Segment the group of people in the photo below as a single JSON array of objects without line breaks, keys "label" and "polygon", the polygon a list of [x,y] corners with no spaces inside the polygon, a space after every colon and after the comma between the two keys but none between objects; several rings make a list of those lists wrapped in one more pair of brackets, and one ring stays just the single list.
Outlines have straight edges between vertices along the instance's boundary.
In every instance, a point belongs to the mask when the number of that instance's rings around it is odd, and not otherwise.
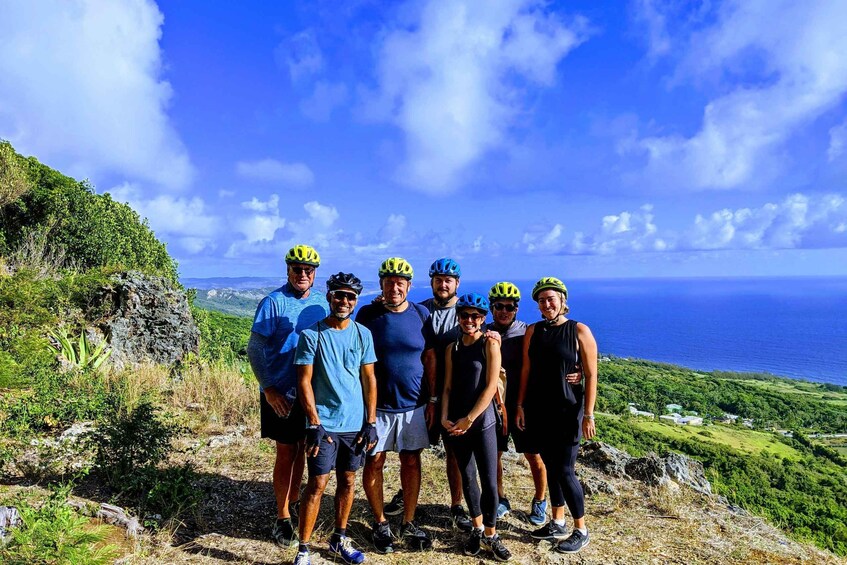
[{"label": "group of people", "polygon": [[[352,544],[345,530],[354,498],[357,471],[364,466],[363,487],[373,515],[372,543],[376,552],[391,553],[400,544],[415,552],[432,548],[432,538],[415,520],[421,485],[421,450],[444,441],[452,524],[469,535],[462,550],[469,556],[489,551],[495,560],[508,561],[512,555],[496,532],[497,521],[512,510],[503,485],[501,457],[512,437],[516,450],[527,458],[535,489],[527,519],[538,528],[529,535],[553,542],[557,552],[574,553],[589,543],[584,514],[584,495],[574,470],[580,437],[593,438],[597,374],[597,345],[587,325],[568,319],[567,288],[558,278],[544,277],[531,290],[543,320],[529,326],[516,319],[522,293],[510,282],[495,283],[486,296],[473,292],[459,295],[461,268],[453,258],[436,259],[428,272],[433,296],[419,304],[407,300],[415,272],[410,264],[399,256],[386,259],[378,269],[381,295],[355,312],[364,286],[354,274],[340,272],[328,277],[326,295],[312,288],[321,257],[308,245],[296,245],[286,253],[287,282],[262,300],[257,308],[247,352],[260,386],[261,435],[276,441],[273,483],[278,512],[272,533],[275,542],[287,547],[298,546],[295,565],[310,565],[310,542],[323,494],[333,469],[336,475],[335,522],[328,550],[348,564],[362,564],[366,555]],[[401,489],[386,503],[384,493],[384,466],[390,452],[398,453]],[[388,516],[402,515],[399,530],[392,531]],[[565,526],[565,505],[574,519],[570,534]],[[308,482],[298,500],[304,468],[308,468]],[[547,517],[546,492],[549,488],[552,518]],[[292,510],[297,514],[298,530],[292,521]],[[493,324],[484,323],[491,312]]]}]

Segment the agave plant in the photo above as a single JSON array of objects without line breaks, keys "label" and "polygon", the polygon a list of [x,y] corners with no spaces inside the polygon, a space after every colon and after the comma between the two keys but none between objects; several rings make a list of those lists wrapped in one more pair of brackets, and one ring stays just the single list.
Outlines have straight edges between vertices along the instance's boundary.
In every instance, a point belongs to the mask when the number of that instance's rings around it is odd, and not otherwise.
[{"label": "agave plant", "polygon": [[111,356],[112,349],[106,349],[107,343],[105,339],[92,349],[91,345],[84,330],[80,332],[78,339],[74,340],[68,336],[66,329],[62,327],[48,333],[56,341],[50,345],[71,365],[80,368],[89,367],[96,370]]}]

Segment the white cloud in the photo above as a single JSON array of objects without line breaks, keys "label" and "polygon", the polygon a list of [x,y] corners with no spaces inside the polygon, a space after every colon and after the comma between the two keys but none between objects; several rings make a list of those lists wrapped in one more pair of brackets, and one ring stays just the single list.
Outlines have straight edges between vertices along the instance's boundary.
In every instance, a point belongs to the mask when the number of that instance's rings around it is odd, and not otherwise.
[{"label": "white cloud", "polygon": [[834,127],[829,130],[830,140],[827,153],[828,160],[831,162],[836,160],[842,156],[847,148],[847,121],[846,121],[840,125]]},{"label": "white cloud", "polygon": [[386,240],[390,241],[400,237],[406,228],[407,224],[407,220],[405,216],[401,214],[391,214],[386,221],[386,222],[378,232],[378,237],[382,240]]},{"label": "white cloud", "polygon": [[728,189],[764,183],[777,175],[782,161],[778,153],[793,134],[838,104],[847,91],[847,37],[843,23],[847,18],[847,4],[840,0],[821,0],[801,2],[783,0],[771,2],[726,2],[719,8],[716,23],[691,37],[690,44],[681,48],[686,54],[677,71],[677,80],[693,79],[696,83],[707,77],[725,78],[727,84],[719,88],[724,94],[713,99],[705,106],[700,130],[692,136],[666,135],[643,138],[637,146],[646,153],[648,160],[646,175],[655,182],[699,189]]},{"label": "white cloud", "polygon": [[236,170],[238,174],[245,178],[267,182],[278,182],[294,188],[303,188],[312,185],[314,181],[314,174],[308,166],[302,163],[286,163],[269,158],[256,161],[241,161],[236,164]]},{"label": "white cloud", "polygon": [[249,201],[243,202],[241,204],[242,208],[259,212],[278,212],[279,204],[279,198],[277,194],[272,194],[268,201],[261,201],[254,197]]},{"label": "white cloud", "polygon": [[160,40],[163,16],[154,2],[147,0],[112,2],[104,0],[47,0],[40,2],[3,2],[0,6],[0,36],[4,41],[0,53],[0,136],[9,139],[19,151],[33,154],[76,176],[89,177],[101,172],[113,172],[172,188],[183,188],[191,182],[193,171],[188,155],[166,112],[172,93],[171,85],[162,79]]},{"label": "white cloud", "polygon": [[396,175],[400,182],[419,189],[436,193],[449,191],[455,188],[466,169],[489,150],[509,143],[510,129],[523,106],[522,92],[511,84],[516,75],[535,85],[548,86],[554,82],[557,63],[585,38],[585,22],[579,19],[569,28],[541,2],[533,0],[516,0],[505,2],[465,2],[431,0],[422,7],[415,27],[388,30],[379,49],[376,92],[369,95],[365,110],[370,118],[396,124],[404,132],[406,156]]},{"label": "white cloud", "polygon": [[277,231],[285,226],[286,222],[285,218],[281,217],[279,211],[279,196],[273,193],[267,201],[261,201],[254,197],[249,201],[242,202],[240,207],[258,213],[237,219],[235,223],[238,230],[245,237],[248,244],[253,244],[259,242],[268,242],[273,240]]},{"label": "white cloud", "polygon": [[213,249],[221,226],[221,219],[207,210],[204,200],[198,197],[177,197],[167,194],[163,194],[147,197],[140,186],[125,183],[108,190],[114,200],[128,204],[143,218],[147,218],[150,226],[158,237],[178,242],[185,251],[193,254],[208,249]]},{"label": "white cloud", "polygon": [[648,58],[655,59],[668,53],[671,48],[672,43],[667,28],[667,19],[662,7],[657,6],[657,0],[638,0],[636,3],[636,19],[640,21],[646,29],[648,42]]},{"label": "white cloud", "polygon": [[313,30],[304,30],[282,41],[276,48],[274,53],[277,64],[282,68],[287,68],[293,82],[297,82],[310,77],[323,69],[324,65],[323,54]]},{"label": "white cloud", "polygon": [[348,96],[348,91],[347,86],[343,83],[333,83],[325,81],[318,81],[315,85],[312,95],[301,102],[300,109],[306,117],[318,122],[328,122],[333,111],[338,107],[347,102]]}]

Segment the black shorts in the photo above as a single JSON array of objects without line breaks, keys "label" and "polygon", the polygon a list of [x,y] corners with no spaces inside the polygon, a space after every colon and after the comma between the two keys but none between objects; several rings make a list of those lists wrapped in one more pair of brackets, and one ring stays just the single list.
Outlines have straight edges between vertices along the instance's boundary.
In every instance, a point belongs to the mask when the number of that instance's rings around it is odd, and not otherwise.
[{"label": "black shorts", "polygon": [[261,438],[269,438],[283,444],[297,444],[305,437],[306,419],[300,403],[296,400],[287,418],[282,418],[277,415],[266,399],[265,394],[260,392],[260,406]]},{"label": "black shorts", "polygon": [[519,430],[515,422],[515,415],[516,409],[508,414],[509,420],[508,434],[503,436],[502,429],[502,420],[498,411],[495,409],[496,419],[496,427],[498,451],[504,452],[508,450],[509,436],[513,440],[516,453],[539,454],[540,448],[526,432]]},{"label": "black shorts", "polygon": [[334,469],[346,472],[354,472],[361,468],[365,460],[366,451],[356,444],[356,437],[359,432],[340,433],[326,432],[332,439],[332,443],[325,439],[321,444],[317,455],[313,457],[307,457],[308,476],[310,477],[328,474]]},{"label": "black shorts", "polygon": [[431,446],[437,446],[442,437],[442,433],[444,430],[441,424],[441,403],[440,401],[435,404],[435,417],[434,415],[435,422],[428,429],[429,441]]}]

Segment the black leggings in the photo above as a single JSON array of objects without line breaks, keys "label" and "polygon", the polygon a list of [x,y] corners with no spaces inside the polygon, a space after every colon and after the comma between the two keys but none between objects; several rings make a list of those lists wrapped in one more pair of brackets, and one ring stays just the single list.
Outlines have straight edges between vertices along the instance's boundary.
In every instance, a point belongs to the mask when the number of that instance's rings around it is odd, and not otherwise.
[{"label": "black leggings", "polygon": [[[481,430],[471,430],[461,436],[449,437],[450,444],[456,457],[462,480],[463,493],[472,518],[482,514],[484,526],[493,528],[496,524],[496,512],[499,501],[497,487],[497,447],[496,426],[491,425]],[[481,481],[481,491],[477,479],[477,464],[479,468],[479,477]]]},{"label": "black leggings", "polygon": [[579,446],[578,442],[574,444],[556,443],[542,448],[540,454],[546,469],[551,502],[553,507],[561,507],[566,503],[573,518],[578,519],[584,517],[584,493],[581,485],[575,473],[575,467]]}]

